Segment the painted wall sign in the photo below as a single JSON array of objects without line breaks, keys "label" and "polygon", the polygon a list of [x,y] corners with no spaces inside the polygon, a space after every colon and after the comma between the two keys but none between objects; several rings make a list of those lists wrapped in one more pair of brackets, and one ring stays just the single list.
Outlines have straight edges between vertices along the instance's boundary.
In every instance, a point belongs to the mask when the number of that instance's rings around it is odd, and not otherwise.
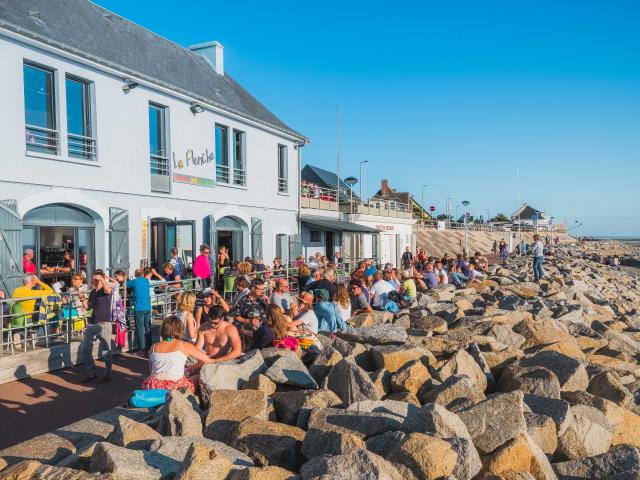
[{"label": "painted wall sign", "polygon": [[391,231],[395,230],[395,227],[392,225],[376,225],[376,227],[375,228],[380,231]]},{"label": "painted wall sign", "polygon": [[172,155],[173,165],[173,182],[209,187],[215,187],[216,183],[215,177],[216,173],[215,162],[215,155],[207,149],[200,155],[196,155],[192,149],[188,149],[183,158],[176,158],[175,151]]}]

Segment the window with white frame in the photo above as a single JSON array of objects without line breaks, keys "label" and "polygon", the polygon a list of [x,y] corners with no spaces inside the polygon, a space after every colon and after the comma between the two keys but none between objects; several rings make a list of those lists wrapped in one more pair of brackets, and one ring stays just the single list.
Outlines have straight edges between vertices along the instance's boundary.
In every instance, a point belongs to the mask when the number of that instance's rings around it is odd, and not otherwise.
[{"label": "window with white frame", "polygon": [[150,163],[150,171],[152,178],[152,190],[166,193],[169,192],[170,183],[169,181],[170,169],[169,158],[167,148],[167,135],[168,131],[167,124],[168,108],[160,105],[149,103],[148,113],[149,121]]},{"label": "window with white frame", "polygon": [[219,183],[223,183],[228,184],[230,179],[229,156],[229,128],[223,125],[215,124],[215,137],[216,159],[216,181]]},{"label": "window with white frame", "polygon": [[92,106],[92,100],[91,95],[92,87],[91,83],[85,80],[67,75],[65,84],[66,94],[68,152],[69,156],[82,159],[91,160],[95,160],[96,156],[96,141],[93,129]]},{"label": "window with white frame", "polygon": [[245,132],[234,129],[233,132],[233,183],[237,185],[246,186],[246,175]]},{"label": "window with white frame", "polygon": [[25,62],[23,66],[24,82],[25,124],[25,130],[26,150],[31,151],[56,155],[60,154],[59,135],[57,127],[54,71],[45,67]]},{"label": "window with white frame", "polygon": [[278,145],[278,193],[288,193],[288,169],[287,146],[283,145]]}]

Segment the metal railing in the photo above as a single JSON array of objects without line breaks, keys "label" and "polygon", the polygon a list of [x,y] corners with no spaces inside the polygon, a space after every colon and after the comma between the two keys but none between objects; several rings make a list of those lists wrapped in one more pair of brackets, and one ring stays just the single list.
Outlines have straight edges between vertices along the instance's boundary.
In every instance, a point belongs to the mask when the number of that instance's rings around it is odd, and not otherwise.
[{"label": "metal railing", "polygon": [[34,125],[25,124],[25,141],[27,150],[53,154],[56,155],[59,153],[59,134],[57,130],[47,128]]},{"label": "metal railing", "polygon": [[227,184],[229,183],[229,173],[230,175],[229,166],[227,165],[217,164],[216,167],[216,180],[218,183],[222,183]]},{"label": "metal railing", "polygon": [[233,171],[233,183],[236,185],[246,186],[246,170],[244,169],[234,168]]},{"label": "metal railing", "polygon": [[[520,226],[513,224],[485,224],[468,222],[466,227],[468,231],[499,232],[535,232],[536,230],[532,225],[524,225]],[[553,224],[555,225],[538,225],[537,232],[564,233],[566,232],[564,225]],[[427,222],[425,223],[418,223],[414,225],[414,230],[436,230],[440,227],[434,222]],[[462,222],[454,222],[444,221],[444,230],[464,230],[466,225]]]},{"label": "metal railing", "polygon": [[228,165],[218,164],[216,166],[216,182],[224,184],[229,184],[245,186],[246,184],[246,170],[239,168],[233,168]]},{"label": "metal railing", "polygon": [[169,168],[169,158],[165,156],[150,154],[150,170],[152,175],[169,176],[170,171]]},{"label": "metal railing", "polygon": [[287,193],[288,191],[288,179],[284,178],[278,178],[278,192],[281,193]]},{"label": "metal railing", "polygon": [[338,202],[338,193],[336,189],[323,188],[317,185],[313,184],[306,184],[302,183],[300,190],[300,194],[302,198],[307,198],[316,200],[320,200],[328,202]]},{"label": "metal railing", "polygon": [[69,155],[79,157],[90,160],[94,160],[96,155],[96,141],[94,138],[68,133],[68,147]]}]

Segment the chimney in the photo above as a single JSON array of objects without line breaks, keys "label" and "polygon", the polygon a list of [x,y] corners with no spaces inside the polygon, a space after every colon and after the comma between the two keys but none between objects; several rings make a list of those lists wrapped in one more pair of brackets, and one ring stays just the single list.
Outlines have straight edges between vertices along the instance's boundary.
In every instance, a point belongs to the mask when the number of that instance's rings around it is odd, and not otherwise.
[{"label": "chimney", "polygon": [[208,42],[195,45],[189,47],[190,50],[203,56],[218,75],[224,75],[224,47],[218,41],[214,41],[212,42]]},{"label": "chimney", "polygon": [[384,198],[388,197],[388,189],[389,191],[388,184],[388,180],[386,179],[382,179],[381,184],[381,196]]}]

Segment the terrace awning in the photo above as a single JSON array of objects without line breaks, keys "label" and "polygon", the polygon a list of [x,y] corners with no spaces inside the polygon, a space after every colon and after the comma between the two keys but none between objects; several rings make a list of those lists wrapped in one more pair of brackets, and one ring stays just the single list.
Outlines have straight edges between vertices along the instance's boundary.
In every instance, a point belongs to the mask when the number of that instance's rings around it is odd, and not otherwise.
[{"label": "terrace awning", "polygon": [[338,232],[369,233],[379,233],[379,230],[373,228],[364,226],[349,222],[332,219],[327,219],[320,217],[301,216],[301,222],[305,224],[316,228]]}]

